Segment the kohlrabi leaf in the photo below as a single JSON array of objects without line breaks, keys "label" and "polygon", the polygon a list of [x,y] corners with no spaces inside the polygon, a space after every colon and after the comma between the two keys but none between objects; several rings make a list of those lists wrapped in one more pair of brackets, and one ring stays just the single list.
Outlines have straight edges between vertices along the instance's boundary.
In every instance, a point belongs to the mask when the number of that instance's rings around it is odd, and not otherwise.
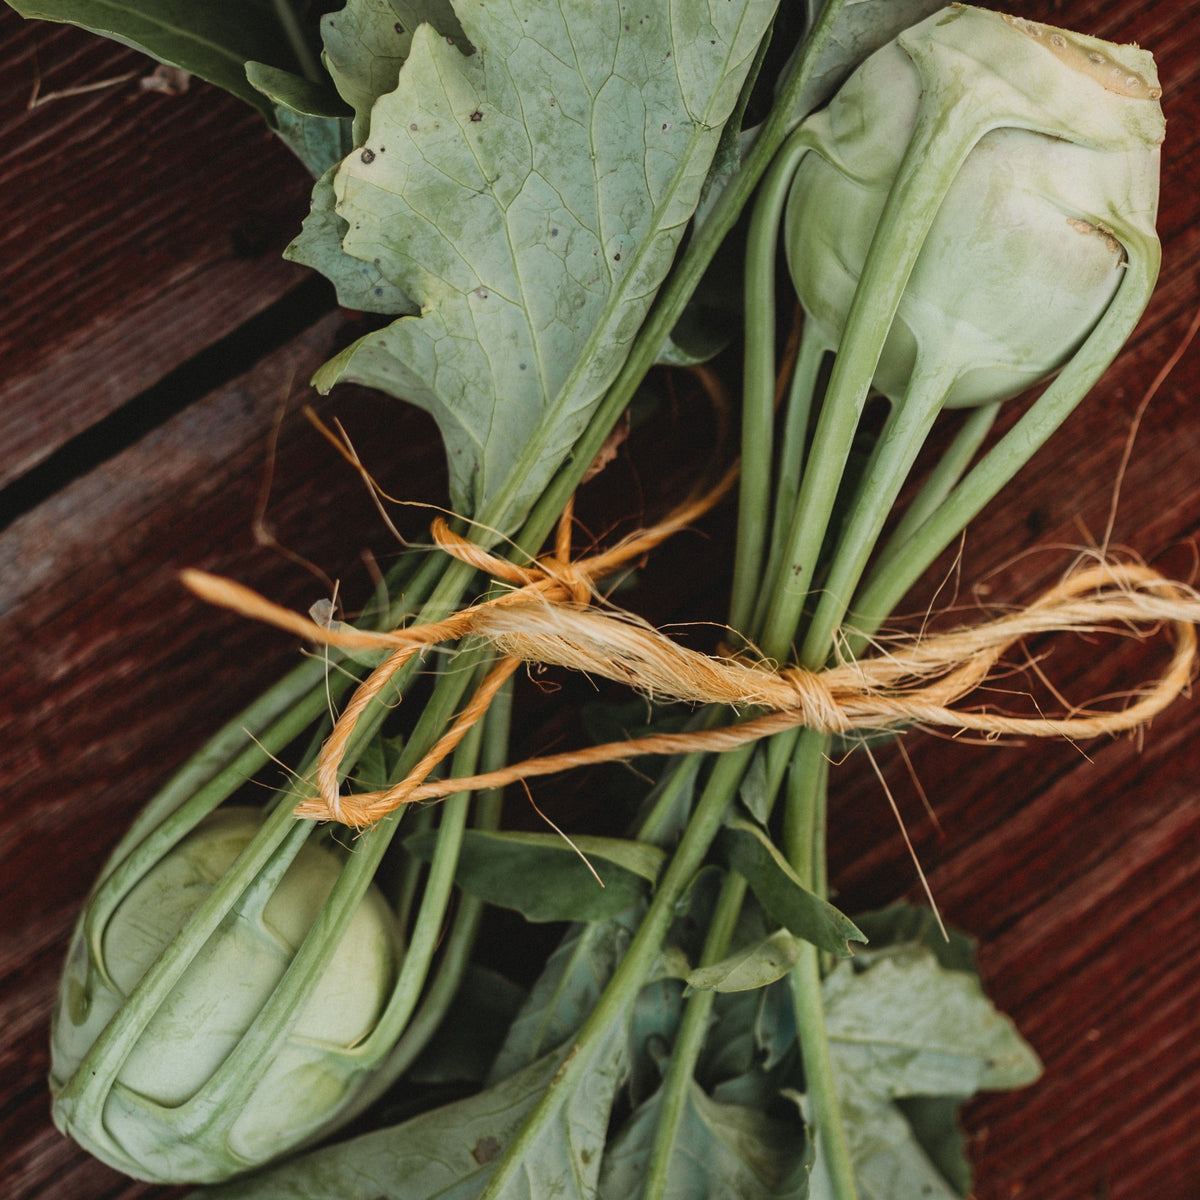
[{"label": "kohlrabi leaf", "polygon": [[245,68],[247,78],[251,85],[274,105],[274,123],[278,134],[314,177],[319,177],[342,159],[352,149],[349,111],[332,88],[314,83],[302,76],[262,62],[248,62]]},{"label": "kohlrabi leaf", "polygon": [[766,938],[751,945],[741,948],[715,964],[696,968],[687,974],[687,983],[693,988],[723,992],[737,992],[765,987],[786,975],[800,959],[801,949],[799,940],[786,929],[780,929]]},{"label": "kohlrabi leaf", "polygon": [[694,1074],[697,1080],[711,1094],[721,1081],[743,1075],[764,1059],[756,1032],[763,999],[773,990],[769,987],[752,991],[721,993],[714,997],[708,1029]]},{"label": "kohlrabi leaf", "polygon": [[[659,849],[636,841],[579,835],[569,843],[559,834],[469,830],[464,833],[455,876],[458,886],[494,905],[518,910],[530,921],[591,921],[608,919],[643,897],[656,879],[665,856]],[[438,842],[436,830],[416,834],[404,841],[408,852],[429,862]]]},{"label": "kohlrabi leaf", "polygon": [[[896,1105],[852,1088],[840,1093],[841,1111],[853,1170],[861,1200],[961,1200],[961,1194],[946,1178],[916,1140],[912,1129]],[[818,1153],[811,1174],[809,1200],[835,1200],[836,1193],[826,1171],[823,1156]],[[800,1108],[807,1113],[808,1106],[802,1099]]]},{"label": "kohlrabi leaf", "polygon": [[969,1096],[982,1089],[1016,1088],[1035,1081],[1041,1071],[1038,1059],[1007,1017],[993,1008],[974,973],[943,969],[929,950],[913,945],[879,955],[866,970],[856,970],[852,963],[839,963],[824,981],[823,990],[830,1049],[839,1079],[852,1078],[860,1090],[883,1099],[915,1095]]},{"label": "kohlrabi leaf", "polygon": [[417,307],[403,292],[383,277],[376,265],[346,254],[342,247],[342,237],[348,225],[336,212],[333,184],[334,169],[329,169],[314,185],[310,209],[300,232],[284,251],[284,257],[317,270],[333,283],[340,304],[345,308],[391,316],[416,313]]},{"label": "kohlrabi leaf", "polygon": [[318,372],[316,383],[324,391],[343,380],[362,382],[413,402],[433,413],[447,442],[453,506],[501,531],[512,529],[563,462],[622,363],[668,268],[697,200],[723,129],[775,5],[767,0],[718,0],[634,10],[614,0],[509,1],[500,5],[459,0],[457,11],[475,53],[465,56],[427,25],[418,27],[396,89],[375,103],[367,144],[344,162],[335,179],[339,213],[350,225],[342,243],[348,253],[371,264],[421,307],[421,315],[362,338]]},{"label": "kohlrabi leaf", "polygon": [[792,933],[837,956],[845,957],[851,954],[849,941],[866,942],[866,938],[849,918],[823,899],[805,888],[787,862],[764,833],[751,822],[732,818],[721,835],[723,847],[731,867],[743,875],[766,912]]},{"label": "kohlrabi leaf", "polygon": [[739,786],[739,799],[755,820],[765,824],[768,819],[773,798],[770,792],[766,761],[766,744],[760,743],[755,749],[748,767]]},{"label": "kohlrabi leaf", "polygon": [[891,950],[900,945],[920,945],[931,951],[940,965],[948,970],[975,972],[975,942],[969,935],[952,927],[943,929],[933,911],[928,907],[897,902],[882,909],[856,915],[855,921],[868,940],[868,949],[859,952],[864,964],[868,964],[877,953]]},{"label": "kohlrabi leaf", "polygon": [[413,31],[419,23],[427,22],[450,42],[465,52],[470,52],[472,48],[467,39],[455,10],[453,0],[388,0],[402,28]]},{"label": "kohlrabi leaf", "polygon": [[494,1082],[514,1073],[574,1035],[583,1024],[625,953],[644,908],[639,905],[607,921],[572,926],[550,958],[512,1025],[488,1076]]},{"label": "kohlrabi leaf", "polygon": [[262,111],[269,121],[274,121],[274,105],[246,79],[245,64],[253,60],[294,71],[297,66],[270,0],[205,0],[191,3],[178,0],[10,0],[12,7],[25,17],[70,23],[143,52],[164,63],[181,68],[231,92]]},{"label": "kohlrabi leaf", "polygon": [[629,1030],[629,1095],[633,1104],[638,1104],[656,1091],[662,1080],[683,1009],[683,984],[675,978],[660,978],[641,988],[632,1007]]},{"label": "kohlrabi leaf", "polygon": [[[401,68],[411,49],[412,31],[422,20],[445,17],[445,3],[407,4],[391,0],[349,0],[345,7],[322,17],[323,62],[340,97],[352,109],[353,117],[348,143],[328,166],[332,168],[366,138],[372,108],[380,96],[395,90]],[[300,233],[287,248],[284,256],[319,271],[333,283],[342,307],[390,316],[415,315],[419,307],[400,289],[383,277],[377,265],[346,253],[341,242],[349,226],[335,211],[334,170],[318,173],[310,210]],[[434,28],[445,28],[434,20]]]},{"label": "kohlrabi leaf", "polygon": [[563,1055],[557,1052],[544,1057],[508,1079],[469,1098],[423,1114],[405,1122],[306,1154],[274,1169],[195,1194],[189,1200],[415,1200],[465,1200],[478,1195],[499,1155],[541,1096],[559,1068]]},{"label": "kohlrabi leaf", "polygon": [[[807,1181],[811,1152],[801,1122],[770,1116],[755,1108],[716,1103],[696,1083],[688,1084],[684,1109],[670,1161],[668,1180],[663,1196],[670,1200],[803,1200],[808,1194]],[[598,1200],[626,1200],[641,1193],[657,1124],[662,1093],[657,1093],[635,1111],[610,1142],[602,1163]]]},{"label": "kohlrabi leaf", "polygon": [[376,100],[396,87],[400,69],[408,55],[416,22],[409,28],[398,22],[396,10],[388,0],[348,0],[345,7],[322,17],[323,62],[340,96],[353,111],[353,145],[360,146],[366,137],[372,108]]}]

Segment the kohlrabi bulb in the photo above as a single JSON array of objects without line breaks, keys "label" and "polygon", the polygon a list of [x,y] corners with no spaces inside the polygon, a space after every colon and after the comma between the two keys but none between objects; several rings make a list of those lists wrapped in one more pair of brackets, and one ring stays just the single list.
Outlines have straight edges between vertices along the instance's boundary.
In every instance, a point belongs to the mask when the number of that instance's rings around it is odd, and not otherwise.
[{"label": "kohlrabi bulb", "polygon": [[873,377],[876,387],[895,401],[902,397],[919,361],[927,371],[932,358],[954,378],[944,404],[975,405],[1012,396],[1060,368],[1084,341],[1115,296],[1127,261],[1119,230],[1130,225],[1153,232],[1162,123],[1156,72],[1149,53],[956,4],[912,28],[869,58],[806,128],[810,151],[801,159],[788,200],[785,241],[789,266],[800,300],[830,349],[837,350],[862,270],[915,129],[924,125],[936,145],[940,126],[984,125],[961,161],[909,163],[909,170],[953,172],[909,278]]},{"label": "kohlrabi bulb", "polygon": [[[139,989],[261,828],[259,813],[242,807],[215,811],[141,875],[96,925],[94,945],[80,926],[64,976],[53,1032],[52,1088],[56,1093],[54,1116],[61,1128],[92,1153],[130,1175],[160,1182],[214,1181],[267,1161],[317,1132],[352,1100],[362,1072],[354,1050],[375,1028],[391,993],[400,952],[394,916],[373,885],[362,898],[323,968],[295,990],[297,1011],[264,1054],[238,1055],[244,1039],[270,1002],[342,872],[345,857],[326,844],[294,838],[280,847],[251,886],[208,935],[159,1003],[143,1003]],[[119,1013],[126,1032],[107,1045],[99,1059],[88,1054]],[[98,1069],[113,1076],[107,1085],[89,1097],[86,1082]]]}]

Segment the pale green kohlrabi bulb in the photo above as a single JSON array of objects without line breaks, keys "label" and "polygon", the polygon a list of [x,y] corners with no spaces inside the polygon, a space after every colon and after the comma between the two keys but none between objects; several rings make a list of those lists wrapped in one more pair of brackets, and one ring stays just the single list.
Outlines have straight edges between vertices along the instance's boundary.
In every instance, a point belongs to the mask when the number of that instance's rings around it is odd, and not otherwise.
[{"label": "pale green kohlrabi bulb", "polygon": [[906,172],[945,177],[944,199],[923,185],[918,203],[927,206],[901,240],[910,245],[929,226],[873,375],[876,388],[895,401],[902,397],[918,363],[928,372],[931,360],[952,379],[942,403],[952,406],[976,405],[1012,396],[1062,367],[1090,333],[1112,301],[1124,274],[1132,241],[1154,243],[1159,147],[1164,132],[1157,75],[1149,53],[957,4],[914,26],[868,59],[805,129],[808,146],[794,178],[786,215],[786,253],[798,296],[829,349],[838,349],[872,239],[891,225],[897,204],[886,207],[917,128],[929,139]]},{"label": "pale green kohlrabi bulb", "polygon": [[363,1069],[355,1050],[375,1029],[393,987],[400,950],[394,915],[373,885],[360,902],[318,977],[291,990],[301,998],[281,1037],[267,1038],[265,1053],[254,1052],[246,1035],[267,1007],[343,870],[344,858],[335,848],[296,836],[284,840],[159,1001],[144,1002],[138,984],[151,983],[167,949],[178,943],[195,914],[213,895],[263,824],[254,809],[232,808],[213,812],[138,878],[88,936],[88,913],[76,935],[64,976],[53,1027],[51,1080],[56,1124],[91,1153],[134,1177],[161,1182],[211,1182],[264,1163],[319,1131],[352,1101]]}]

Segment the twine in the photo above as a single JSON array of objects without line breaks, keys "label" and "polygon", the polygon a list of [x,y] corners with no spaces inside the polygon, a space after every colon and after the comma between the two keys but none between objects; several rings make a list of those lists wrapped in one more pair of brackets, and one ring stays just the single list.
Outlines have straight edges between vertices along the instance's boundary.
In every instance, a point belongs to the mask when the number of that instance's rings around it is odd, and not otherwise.
[{"label": "twine", "polygon": [[[296,815],[360,827],[372,824],[405,804],[646,754],[724,751],[800,725],[831,734],[928,726],[999,736],[1093,738],[1127,731],[1147,723],[1190,685],[1197,653],[1195,623],[1200,621],[1200,594],[1143,565],[1101,562],[1071,574],[1024,609],[948,632],[902,640],[863,659],[838,662],[818,672],[691,651],[630,614],[595,607],[597,584],[695,520],[727,492],[737,471],[733,468],[709,491],[696,494],[665,519],[588,558],[571,560],[571,512],[563,514],[553,554],[521,567],[457,536],[442,519],[431,528],[437,546],[514,589],[435,621],[386,632],[324,627],[237,584],[202,572],[186,570],[183,581],[204,599],[316,642],[346,649],[388,649],[388,655],[358,688],[321,750],[316,773],[318,795],[297,805]],[[634,738],[531,759],[489,773],[429,782],[429,774],[449,755],[521,662],[559,666],[627,684],[653,699],[766,711],[720,729]],[[983,684],[1009,647],[1033,635],[1068,632],[1111,632],[1143,637],[1165,623],[1174,629],[1175,651],[1163,672],[1114,712],[1077,708],[1061,716],[1022,716],[953,707]],[[343,796],[338,769],[358,719],[405,663],[431,646],[468,637],[486,638],[501,657],[450,729],[402,781],[384,790]]]}]

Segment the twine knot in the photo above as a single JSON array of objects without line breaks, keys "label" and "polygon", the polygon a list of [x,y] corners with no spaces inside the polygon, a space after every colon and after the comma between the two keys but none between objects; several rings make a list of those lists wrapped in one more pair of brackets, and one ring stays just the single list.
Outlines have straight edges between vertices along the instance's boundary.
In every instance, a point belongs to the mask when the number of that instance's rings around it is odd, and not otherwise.
[{"label": "twine knot", "polygon": [[818,731],[833,734],[843,734],[851,731],[852,725],[841,706],[835,693],[822,672],[814,672],[798,666],[790,666],[779,670],[779,678],[794,690],[795,701],[791,708],[797,716],[797,723]]}]

